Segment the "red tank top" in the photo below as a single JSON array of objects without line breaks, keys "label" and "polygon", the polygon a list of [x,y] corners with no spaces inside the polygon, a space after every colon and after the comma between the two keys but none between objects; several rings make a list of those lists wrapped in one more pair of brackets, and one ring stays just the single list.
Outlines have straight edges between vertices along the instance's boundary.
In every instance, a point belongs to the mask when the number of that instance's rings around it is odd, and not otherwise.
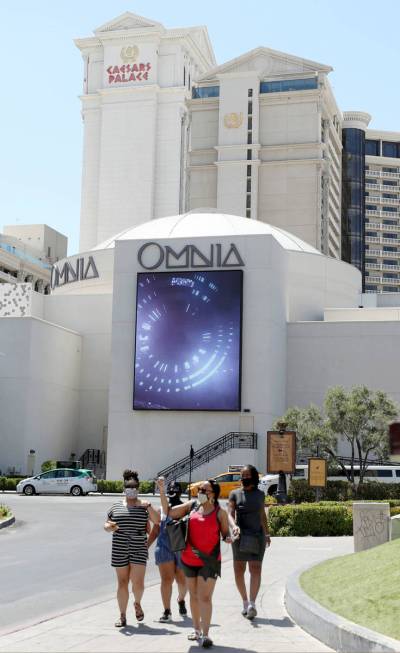
[{"label": "red tank top", "polygon": [[[217,517],[220,507],[216,507],[212,512],[206,515],[199,511],[193,511],[190,515],[189,519],[188,536],[186,546],[181,555],[181,559],[184,564],[197,567],[204,566],[204,562],[193,552],[191,544],[197,549],[205,554],[210,555],[220,539],[220,531],[219,522]],[[218,560],[222,559],[219,552]]]}]

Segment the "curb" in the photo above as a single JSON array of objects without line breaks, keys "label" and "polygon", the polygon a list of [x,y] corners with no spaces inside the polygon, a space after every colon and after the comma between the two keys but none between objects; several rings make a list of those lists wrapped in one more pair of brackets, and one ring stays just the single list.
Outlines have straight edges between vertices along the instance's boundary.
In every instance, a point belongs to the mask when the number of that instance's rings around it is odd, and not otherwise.
[{"label": "curb", "polygon": [[300,627],[335,651],[342,653],[398,653],[400,649],[400,642],[396,640],[354,623],[330,611],[314,600],[304,592],[300,585],[300,575],[314,565],[307,565],[290,576],[287,582],[285,592],[285,603],[288,614]]},{"label": "curb", "polygon": [[0,529],[6,528],[6,527],[10,526],[15,523],[15,518],[16,517],[12,516],[7,519],[0,521]]}]

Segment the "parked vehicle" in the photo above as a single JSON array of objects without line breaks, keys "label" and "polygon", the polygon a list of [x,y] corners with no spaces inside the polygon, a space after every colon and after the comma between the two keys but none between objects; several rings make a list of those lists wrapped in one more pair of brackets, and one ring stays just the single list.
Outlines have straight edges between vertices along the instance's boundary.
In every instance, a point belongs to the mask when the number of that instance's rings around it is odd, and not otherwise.
[{"label": "parked vehicle", "polygon": [[16,488],[17,493],[28,495],[41,494],[49,493],[50,494],[71,494],[74,496],[85,495],[91,492],[97,491],[97,480],[92,471],[83,469],[54,469],[35,476],[21,480],[18,484]]},{"label": "parked vehicle", "polygon": [[[264,494],[274,496],[276,493],[278,488],[279,474],[267,474],[261,478],[259,483],[258,488],[264,492]],[[286,474],[286,484],[288,490],[291,479],[292,478],[298,479],[303,478],[307,478],[308,469],[308,465],[297,465],[294,475]]]},{"label": "parked vehicle", "polygon": [[[227,472],[218,475],[214,477],[216,481],[220,484],[221,491],[220,494],[220,498],[224,499],[228,498],[231,491],[237,488],[241,487],[241,477],[240,470],[235,472]],[[204,480],[192,483],[188,486],[188,490],[193,498],[197,496],[199,487],[204,483]]]},{"label": "parked vehicle", "polygon": [[[400,465],[376,465],[370,464],[367,469],[364,475],[365,481],[375,480],[386,483],[400,483]],[[341,469],[338,469],[336,473],[328,475],[328,480],[347,480],[347,478]],[[359,475],[360,465],[354,465],[354,472],[355,482],[357,483],[359,479]],[[346,469],[350,470],[350,465],[345,465]]]}]

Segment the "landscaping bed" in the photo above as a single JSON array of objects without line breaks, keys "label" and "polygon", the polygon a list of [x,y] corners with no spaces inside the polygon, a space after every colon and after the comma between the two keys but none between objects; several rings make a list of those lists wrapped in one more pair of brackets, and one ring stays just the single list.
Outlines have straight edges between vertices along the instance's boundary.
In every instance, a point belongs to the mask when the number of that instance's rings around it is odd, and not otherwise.
[{"label": "landscaping bed", "polygon": [[365,551],[326,561],[303,573],[300,579],[301,588],[317,602],[331,611],[353,622],[393,638],[400,640],[400,569],[398,562],[400,555],[400,540],[398,539]]},{"label": "landscaping bed", "polygon": [[11,510],[7,506],[0,504],[0,521],[2,521],[8,519],[12,516]]}]

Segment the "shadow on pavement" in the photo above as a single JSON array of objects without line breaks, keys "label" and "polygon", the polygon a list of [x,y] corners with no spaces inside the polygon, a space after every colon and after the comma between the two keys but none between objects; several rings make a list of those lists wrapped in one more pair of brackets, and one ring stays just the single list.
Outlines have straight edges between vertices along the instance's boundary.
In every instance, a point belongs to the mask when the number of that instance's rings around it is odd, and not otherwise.
[{"label": "shadow on pavement", "polygon": [[264,618],[260,618],[256,617],[255,620],[250,622],[253,627],[256,628],[262,625],[270,625],[276,627],[286,628],[290,628],[295,626],[294,622],[288,617],[280,618],[282,619]]},{"label": "shadow on pavement", "polygon": [[[215,653],[231,653],[235,652],[246,653],[254,653],[254,649],[245,649],[241,647],[221,646],[214,644],[211,650]],[[199,645],[193,645],[188,649],[188,653],[194,653],[199,651]]]},{"label": "shadow on pavement", "polygon": [[126,636],[132,636],[136,634],[145,635],[178,635],[179,633],[175,631],[170,630],[166,628],[153,628],[144,624],[139,624],[136,626],[128,626],[118,629],[120,633]]}]

